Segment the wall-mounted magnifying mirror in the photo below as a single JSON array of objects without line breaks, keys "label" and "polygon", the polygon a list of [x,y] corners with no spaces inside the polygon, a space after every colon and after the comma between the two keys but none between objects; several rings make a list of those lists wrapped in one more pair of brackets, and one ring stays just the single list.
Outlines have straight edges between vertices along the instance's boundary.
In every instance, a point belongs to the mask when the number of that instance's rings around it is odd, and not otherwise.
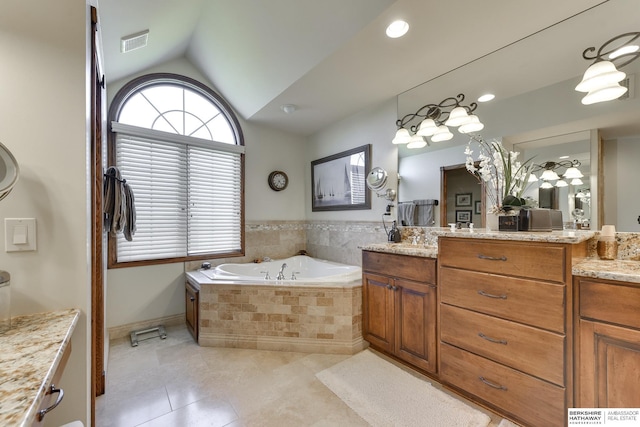
[{"label": "wall-mounted magnifying mirror", "polygon": [[381,192],[387,184],[388,174],[383,168],[379,167],[374,167],[370,172],[367,177],[366,181],[367,187],[371,190],[375,192],[378,197],[384,197],[386,200],[391,201],[395,200],[396,195],[396,191],[392,189],[388,188],[383,192]]},{"label": "wall-mounted magnifying mirror", "polygon": [[4,199],[10,192],[18,180],[19,172],[19,167],[17,161],[8,149],[4,145],[0,143],[0,200]]}]

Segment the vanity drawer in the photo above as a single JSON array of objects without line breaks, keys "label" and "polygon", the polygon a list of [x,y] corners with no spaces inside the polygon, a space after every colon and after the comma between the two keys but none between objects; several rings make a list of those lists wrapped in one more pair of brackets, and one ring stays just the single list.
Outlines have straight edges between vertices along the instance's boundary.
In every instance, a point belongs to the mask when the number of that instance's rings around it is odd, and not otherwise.
[{"label": "vanity drawer", "polygon": [[556,386],[471,353],[446,344],[441,345],[440,379],[501,409],[527,424],[533,426],[564,426],[566,417],[565,400],[565,388]]},{"label": "vanity drawer", "polygon": [[636,328],[640,329],[640,285],[634,284],[622,285],[591,280],[580,279],[580,317],[586,318],[595,319]]},{"label": "vanity drawer", "polygon": [[440,272],[440,288],[441,302],[524,323],[561,333],[565,333],[565,294],[566,286],[524,279],[508,278],[487,273],[481,273],[464,270],[441,267]]},{"label": "vanity drawer", "polygon": [[362,251],[363,258],[362,269],[366,271],[385,275],[434,284],[436,283],[435,270],[436,259],[431,258],[419,257],[375,252],[369,251]]},{"label": "vanity drawer", "polygon": [[439,238],[439,258],[440,265],[476,271],[551,281],[565,283],[565,265],[566,251],[563,246],[526,242],[528,243],[515,242],[449,238]]},{"label": "vanity drawer", "polygon": [[467,310],[442,304],[441,309],[441,341],[451,344],[559,385],[564,385],[564,351],[565,337],[551,332],[474,312]]}]

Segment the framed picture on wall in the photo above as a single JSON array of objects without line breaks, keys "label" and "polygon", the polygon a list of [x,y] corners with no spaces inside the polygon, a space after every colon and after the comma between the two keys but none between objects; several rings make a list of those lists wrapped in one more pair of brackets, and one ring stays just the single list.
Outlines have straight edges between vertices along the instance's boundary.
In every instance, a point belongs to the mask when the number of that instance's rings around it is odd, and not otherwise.
[{"label": "framed picture on wall", "polygon": [[474,214],[479,215],[482,213],[481,210],[481,201],[477,200],[479,201],[475,201]]},{"label": "framed picture on wall", "polygon": [[461,194],[456,194],[456,199],[455,197],[456,202],[456,206],[472,206],[472,193],[459,193]]},{"label": "framed picture on wall", "polygon": [[312,211],[327,211],[361,209],[371,209],[371,198],[370,191],[366,188],[365,181],[370,169],[371,146],[368,144],[363,146],[322,158],[311,162],[311,179]]},{"label": "framed picture on wall", "polygon": [[471,222],[471,218],[472,212],[471,210],[456,210],[456,222],[460,222],[465,223]]}]

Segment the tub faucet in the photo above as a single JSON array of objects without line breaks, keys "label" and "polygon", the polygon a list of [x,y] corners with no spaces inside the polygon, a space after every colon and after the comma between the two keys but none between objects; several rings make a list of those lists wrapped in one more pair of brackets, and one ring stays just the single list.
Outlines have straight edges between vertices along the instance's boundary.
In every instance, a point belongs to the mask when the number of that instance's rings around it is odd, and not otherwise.
[{"label": "tub faucet", "polygon": [[287,266],[287,264],[285,263],[283,263],[277,277],[277,280],[285,280],[284,271],[284,270]]}]

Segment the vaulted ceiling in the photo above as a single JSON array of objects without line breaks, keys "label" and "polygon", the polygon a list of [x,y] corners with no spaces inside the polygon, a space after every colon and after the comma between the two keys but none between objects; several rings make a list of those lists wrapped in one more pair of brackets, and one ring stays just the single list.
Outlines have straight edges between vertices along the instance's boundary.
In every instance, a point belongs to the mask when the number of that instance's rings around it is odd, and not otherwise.
[{"label": "vaulted ceiling", "polygon": [[[113,82],[173,59],[185,57],[209,80],[243,118],[302,135],[309,135],[351,114],[419,87],[429,87],[435,101],[441,91],[451,97],[464,87],[468,96],[477,96],[487,89],[504,97],[546,86],[580,74],[589,64],[581,58],[582,50],[626,31],[637,31],[640,3],[636,0],[539,0],[527,2],[508,0],[469,1],[465,0],[213,0],[104,0],[98,3],[107,82]],[[128,53],[119,53],[120,38],[146,29],[150,31],[148,46]],[[386,38],[385,27],[398,17],[410,23],[408,35],[398,39]],[[299,110],[286,115],[281,109],[282,104],[296,104]],[[456,81],[446,81],[454,70]],[[483,68],[473,68],[482,61]]]}]

